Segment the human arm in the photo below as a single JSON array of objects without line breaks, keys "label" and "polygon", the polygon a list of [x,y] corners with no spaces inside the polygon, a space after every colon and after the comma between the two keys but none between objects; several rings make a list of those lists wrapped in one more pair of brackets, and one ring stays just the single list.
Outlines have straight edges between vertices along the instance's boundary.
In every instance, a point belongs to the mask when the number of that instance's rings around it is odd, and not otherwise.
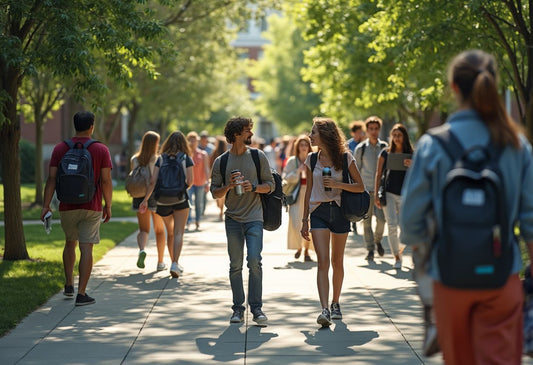
[{"label": "human arm", "polygon": [[157,164],[156,164],[151,175],[150,182],[147,188],[147,193],[142,201],[139,206],[139,211],[142,215],[147,209],[148,203],[148,201],[154,190],[156,185],[160,168]]},{"label": "human arm", "polygon": [[302,222],[301,235],[305,240],[310,241],[309,226],[309,205],[311,193],[313,185],[313,175],[310,168],[306,166],[307,171],[306,172],[306,190],[304,198],[304,204],[303,209]]},{"label": "human arm", "polygon": [[50,205],[52,200],[56,185],[57,166],[50,166],[48,176],[45,187],[44,191],[43,202],[43,207],[42,207],[40,219],[44,222],[44,217],[48,211],[52,212]]},{"label": "human arm", "polygon": [[335,188],[357,193],[363,192],[365,189],[364,184],[360,175],[359,171],[351,154],[347,154],[348,161],[348,172],[352,181],[351,183],[346,183],[342,181],[338,181],[334,179],[330,176],[324,176],[323,181],[324,187]]},{"label": "human arm", "polygon": [[376,170],[374,189],[374,196],[375,194],[374,202],[377,207],[381,209],[381,204],[378,195],[379,188],[382,175],[384,166],[385,159],[382,153],[379,157],[378,160]]},{"label": "human arm", "polygon": [[[260,164],[260,179],[262,182],[261,184],[257,183],[255,192],[262,194],[267,194],[274,190],[274,181],[273,179],[270,165],[266,156],[262,151],[258,151],[258,155]],[[243,181],[242,185],[245,192],[252,192],[253,188],[252,182],[247,179]],[[257,179],[259,182],[259,175]]]},{"label": "human arm", "polygon": [[102,214],[103,222],[106,223],[110,220],[111,216],[112,198],[113,187],[111,175],[111,168],[101,168],[101,185],[104,202],[103,210]]},{"label": "human arm", "polygon": [[210,190],[213,198],[218,199],[224,198],[229,191],[236,186],[236,180],[240,177],[240,173],[234,173],[230,175],[230,179],[225,183],[223,180],[220,170],[220,163],[221,159],[219,156],[215,161],[212,168],[211,173],[211,179]]}]

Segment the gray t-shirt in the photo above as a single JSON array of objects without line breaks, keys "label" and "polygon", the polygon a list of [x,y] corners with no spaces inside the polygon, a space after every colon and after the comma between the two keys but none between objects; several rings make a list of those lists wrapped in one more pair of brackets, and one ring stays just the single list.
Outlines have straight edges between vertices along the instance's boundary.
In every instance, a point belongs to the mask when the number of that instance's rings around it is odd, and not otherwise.
[{"label": "gray t-shirt", "polygon": [[[361,175],[364,184],[367,191],[372,192],[374,191],[375,177],[377,166],[378,156],[382,149],[388,146],[386,142],[379,139],[375,146],[369,142],[368,138],[357,145],[354,152],[356,163]],[[364,146],[364,154],[362,154]]]},{"label": "gray t-shirt", "polygon": [[[260,194],[253,192],[245,192],[242,196],[237,196],[234,189],[230,189],[226,196],[225,203],[226,208],[225,215],[240,223],[246,223],[256,221],[263,221],[263,215]],[[225,173],[225,177],[226,185],[229,184],[232,170],[239,170],[243,176],[243,180],[248,180],[254,184],[258,184],[257,172],[251,154],[249,147],[246,152],[238,156],[229,152],[228,161]],[[271,192],[274,188],[274,182],[268,161],[264,153],[258,149],[261,169],[261,173],[262,183],[267,183],[270,187]],[[224,186],[220,170],[221,155],[214,162],[211,175],[211,184],[210,189],[212,193],[214,189]]]}]

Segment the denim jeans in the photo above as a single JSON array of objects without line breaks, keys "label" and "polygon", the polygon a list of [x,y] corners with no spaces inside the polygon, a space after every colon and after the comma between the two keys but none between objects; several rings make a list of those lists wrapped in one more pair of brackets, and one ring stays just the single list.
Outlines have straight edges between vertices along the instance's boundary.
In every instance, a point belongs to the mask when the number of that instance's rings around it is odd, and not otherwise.
[{"label": "denim jeans", "polygon": [[[195,220],[196,224],[200,222],[201,215],[202,217],[205,198],[204,186],[196,186],[194,185],[189,188],[189,198],[192,202],[194,201]],[[192,220],[192,210],[191,208],[187,221],[188,225]],[[194,199],[192,198],[194,194]]]},{"label": "denim jeans", "polygon": [[[374,250],[375,244],[381,242],[383,235],[384,231],[385,219],[384,213],[382,209],[378,209],[374,204],[374,200],[375,196],[374,192],[369,192],[370,196],[370,204],[369,209],[367,213],[367,218],[363,219],[364,233],[364,239],[366,246],[367,250]],[[375,232],[373,232],[372,225],[372,216],[375,215],[376,219],[376,225]]]},{"label": "denim jeans", "polygon": [[249,270],[248,291],[248,303],[252,312],[256,309],[262,307],[262,261],[261,253],[263,245],[263,223],[259,221],[244,223],[240,223],[226,216],[225,224],[230,262],[229,278],[233,296],[233,310],[245,310],[244,304],[245,298],[243,281],[242,276],[244,252],[244,244],[246,241],[247,253],[247,265]]},{"label": "denim jeans", "polygon": [[388,192],[386,192],[386,199],[387,203],[385,207],[383,208],[385,215],[388,228],[388,240],[392,255],[399,255],[400,250],[405,246],[400,243],[399,236],[399,212],[400,208],[401,196],[399,195]]}]

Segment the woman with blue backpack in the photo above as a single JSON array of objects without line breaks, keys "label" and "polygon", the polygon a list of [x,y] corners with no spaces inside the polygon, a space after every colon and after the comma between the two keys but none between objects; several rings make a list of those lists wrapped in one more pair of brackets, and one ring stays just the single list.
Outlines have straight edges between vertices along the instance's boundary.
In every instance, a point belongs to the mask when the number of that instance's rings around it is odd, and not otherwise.
[{"label": "woman with blue backpack", "polygon": [[449,67],[448,80],[459,106],[444,125],[433,129],[420,138],[404,183],[400,216],[402,242],[413,246],[413,251],[429,246],[428,271],[433,280],[433,307],[435,312],[438,342],[446,364],[521,364],[523,343],[522,312],[524,295],[518,273],[522,265],[519,245],[514,233],[515,225],[519,224],[521,237],[527,242],[530,258],[533,253],[533,166],[531,146],[520,130],[520,126],[508,115],[498,91],[496,63],[494,57],[480,50],[470,50],[456,56]]},{"label": "woman with blue backpack", "polygon": [[166,228],[170,253],[172,260],[170,271],[171,277],[178,278],[183,271],[182,266],[178,262],[182,249],[185,227],[190,207],[187,190],[193,183],[193,162],[190,156],[188,143],[182,132],[176,131],[169,135],[161,147],[160,156],[156,161],[147,194],[139,206],[139,212],[143,213],[147,208],[149,198],[153,191],[157,204],[156,214],[162,216]]}]

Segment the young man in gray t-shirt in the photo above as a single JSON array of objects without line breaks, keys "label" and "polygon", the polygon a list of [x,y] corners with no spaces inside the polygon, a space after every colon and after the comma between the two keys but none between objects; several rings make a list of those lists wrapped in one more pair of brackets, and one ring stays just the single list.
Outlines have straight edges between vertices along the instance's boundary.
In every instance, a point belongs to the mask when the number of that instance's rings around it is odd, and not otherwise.
[{"label": "young man in gray t-shirt", "polygon": [[[250,150],[253,123],[250,118],[234,117],[226,123],[224,134],[227,140],[232,146],[230,150],[216,159],[213,165],[210,190],[215,199],[225,197],[225,224],[230,262],[229,276],[233,297],[233,301],[231,323],[239,323],[244,321],[245,297],[242,274],[245,241],[247,249],[247,258],[249,270],[249,280],[248,301],[255,323],[265,323],[268,319],[262,310],[262,273],[261,254],[263,243],[263,214],[260,194],[269,194],[274,188],[274,182],[268,161],[263,151],[258,151],[260,164],[261,184],[260,184]],[[228,158],[223,177],[221,173],[221,162],[223,158]]]}]

